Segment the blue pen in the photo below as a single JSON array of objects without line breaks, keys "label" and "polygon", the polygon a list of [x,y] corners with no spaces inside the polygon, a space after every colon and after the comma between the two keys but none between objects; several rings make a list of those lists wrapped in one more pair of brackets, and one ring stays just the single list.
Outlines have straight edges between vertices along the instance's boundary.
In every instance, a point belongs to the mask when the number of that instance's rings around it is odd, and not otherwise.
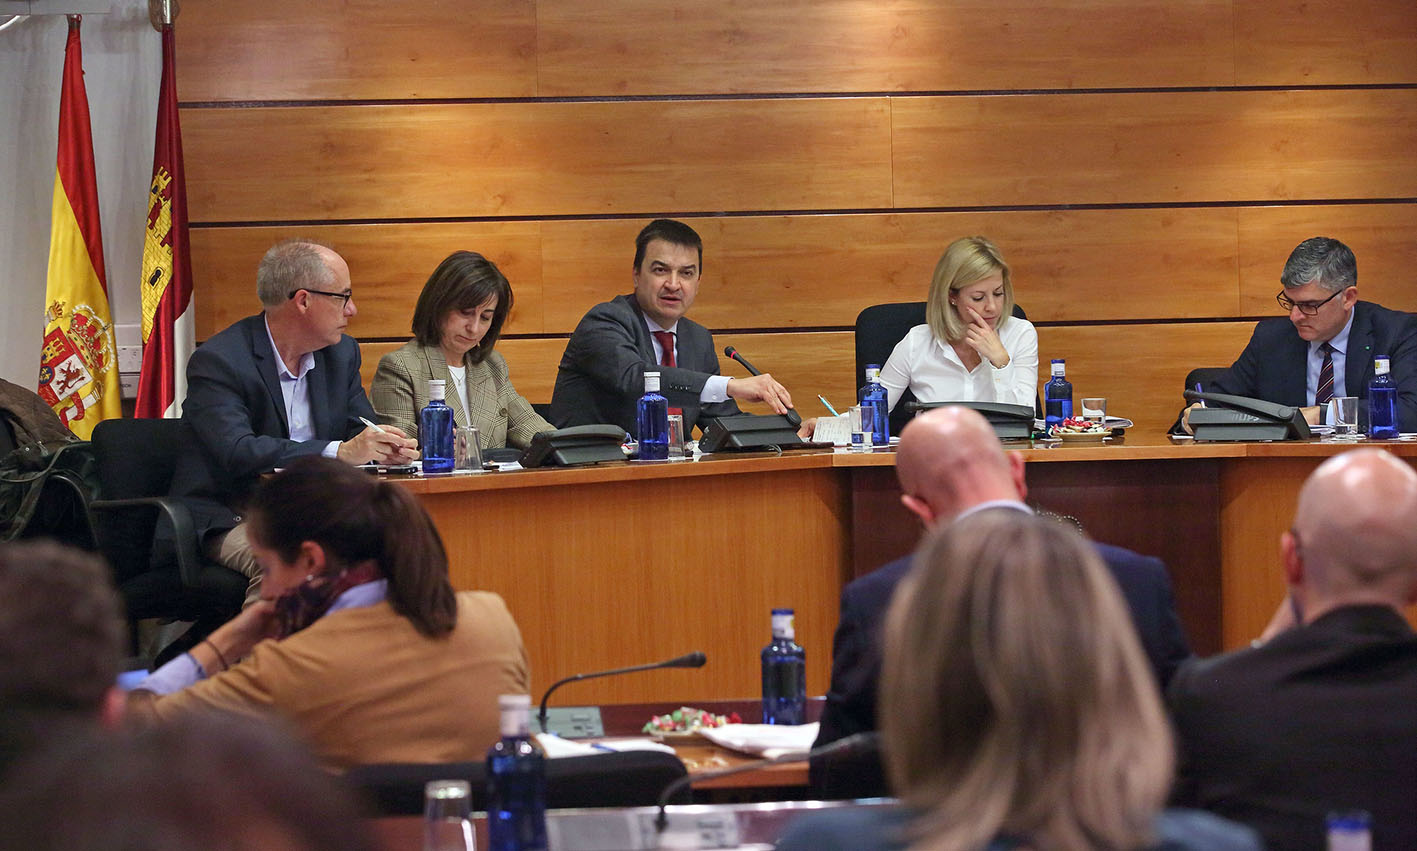
[{"label": "blue pen", "polygon": [[[1195,392],[1199,393],[1203,393],[1201,382],[1196,382],[1194,386]],[[1201,407],[1205,407],[1205,401],[1200,399],[1197,404]]]},{"label": "blue pen", "polygon": [[834,407],[820,394],[818,394],[818,398],[834,417],[840,416]]}]

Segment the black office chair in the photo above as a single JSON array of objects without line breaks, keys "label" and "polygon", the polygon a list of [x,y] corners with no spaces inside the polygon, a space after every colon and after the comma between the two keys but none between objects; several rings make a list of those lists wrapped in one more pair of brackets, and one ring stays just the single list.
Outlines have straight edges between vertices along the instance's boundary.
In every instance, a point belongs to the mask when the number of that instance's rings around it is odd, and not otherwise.
[{"label": "black office chair", "polygon": [[[657,805],[659,794],[673,781],[688,774],[683,762],[675,755],[657,751],[629,751],[552,759],[546,760],[547,806],[554,809],[573,808],[647,806]],[[425,783],[435,780],[466,780],[471,785],[473,810],[485,810],[487,806],[485,766],[481,761],[431,764],[394,763],[357,766],[344,775],[345,780],[361,793],[377,815],[415,815],[423,812]],[[672,803],[689,803],[688,789],[673,798]]]},{"label": "black office chair", "polygon": [[[895,347],[912,327],[926,323],[926,301],[903,303],[885,303],[867,307],[858,314],[855,326],[855,354],[857,387],[865,384],[865,367],[869,364],[884,365]],[[890,416],[890,434],[897,435],[913,415],[905,410],[905,403],[915,399],[913,393],[907,389]],[[1011,311],[1014,318],[1027,319],[1026,312],[1016,303]],[[1036,399],[1035,408],[1037,415],[1041,416],[1041,405]]]},{"label": "black office chair", "polygon": [[1214,381],[1226,375],[1230,370],[1226,367],[1198,367],[1189,371],[1185,379],[1183,390],[1194,390],[1199,383],[1203,391],[1211,392],[1211,386]]},{"label": "black office chair", "polygon": [[[92,435],[97,461],[101,498],[91,503],[99,549],[107,558],[127,608],[130,625],[147,618],[195,622],[183,641],[198,639],[240,612],[248,581],[243,574],[207,560],[202,555],[190,514],[185,504],[167,497],[178,457],[196,440],[188,425],[180,419],[110,419],[98,424]],[[154,548],[154,538],[162,523],[164,545]]]}]

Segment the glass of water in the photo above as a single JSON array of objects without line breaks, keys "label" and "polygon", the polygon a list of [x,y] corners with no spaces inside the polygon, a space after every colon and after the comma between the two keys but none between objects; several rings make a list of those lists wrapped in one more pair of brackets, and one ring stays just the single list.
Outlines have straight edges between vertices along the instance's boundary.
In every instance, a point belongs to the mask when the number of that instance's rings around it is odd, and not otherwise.
[{"label": "glass of water", "polygon": [[1357,437],[1357,430],[1358,398],[1350,396],[1331,398],[1329,405],[1329,423],[1333,426],[1335,437],[1352,439]]},{"label": "glass of water", "polygon": [[423,851],[475,851],[475,836],[471,813],[471,791],[469,782],[464,780],[440,780],[428,782],[425,786],[424,840]]}]

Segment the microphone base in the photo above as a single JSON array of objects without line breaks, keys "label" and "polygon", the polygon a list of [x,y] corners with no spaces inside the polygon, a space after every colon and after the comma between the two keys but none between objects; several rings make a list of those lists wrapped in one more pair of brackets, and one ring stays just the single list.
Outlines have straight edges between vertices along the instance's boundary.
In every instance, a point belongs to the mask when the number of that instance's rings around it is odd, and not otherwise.
[{"label": "microphone base", "polygon": [[546,730],[540,728],[539,718],[535,717],[535,712],[531,720],[531,733],[548,732],[566,739],[601,737],[606,735],[604,729],[600,708],[596,706],[573,706],[571,707],[548,707]]}]

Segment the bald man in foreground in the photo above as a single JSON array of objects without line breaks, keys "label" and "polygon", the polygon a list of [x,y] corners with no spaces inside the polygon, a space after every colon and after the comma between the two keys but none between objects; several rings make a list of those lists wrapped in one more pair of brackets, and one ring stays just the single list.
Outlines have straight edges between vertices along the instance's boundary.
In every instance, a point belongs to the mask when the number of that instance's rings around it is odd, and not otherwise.
[{"label": "bald man in foreground", "polygon": [[1417,600],[1417,472],[1382,449],[1359,449],[1327,460],[1303,485],[1292,528],[1280,537],[1280,551],[1294,624],[1258,646],[1184,665],[1174,678],[1169,697],[1181,751],[1175,802],[1207,809],[1258,829],[1270,850],[1324,848],[1327,813],[1363,809],[1372,815],[1372,849],[1417,849],[1417,636],[1399,610]]},{"label": "bald man in foreground", "polygon": [[[979,413],[963,407],[940,407],[915,418],[903,430],[895,462],[902,490],[902,503],[930,529],[985,509],[1002,508],[1033,512],[1023,501],[1027,493],[1022,455],[1005,452],[991,427]],[[816,746],[820,746],[852,734],[876,730],[876,697],[880,668],[880,628],[892,594],[909,569],[911,559],[906,556],[852,582],[843,589],[839,624],[834,638],[832,676]],[[1191,654],[1176,611],[1169,576],[1162,561],[1109,545],[1093,544],[1118,582],[1158,682],[1163,688],[1179,665]],[[860,759],[813,761],[812,784],[824,797],[863,797],[887,793],[876,754]]]}]

